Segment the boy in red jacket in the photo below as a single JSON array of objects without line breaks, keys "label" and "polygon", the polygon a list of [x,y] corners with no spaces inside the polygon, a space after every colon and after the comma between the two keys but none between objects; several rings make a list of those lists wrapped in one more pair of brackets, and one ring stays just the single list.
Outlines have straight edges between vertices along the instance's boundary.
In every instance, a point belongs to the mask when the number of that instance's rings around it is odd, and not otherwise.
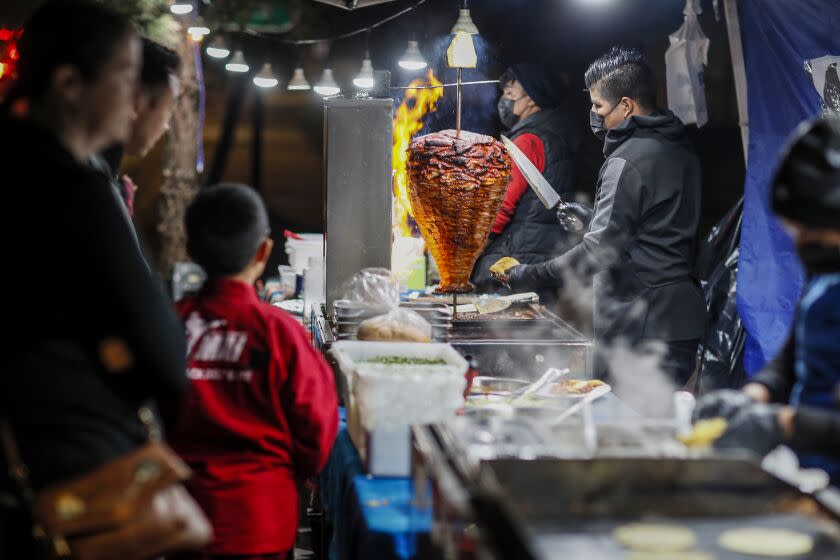
[{"label": "boy in red jacket", "polygon": [[326,462],[338,430],[337,398],[331,369],[308,342],[302,327],[283,311],[258,300],[253,284],[261,276],[272,249],[266,209],[256,192],[244,185],[222,184],[202,189],[186,212],[187,252],[208,274],[207,282],[198,295],[179,301],[177,309],[186,326],[189,388],[183,401],[168,416],[168,440],[195,472],[188,487],[213,523],[214,540],[202,558],[221,557],[279,559],[291,557],[296,537],[298,504],[297,481],[318,473]]}]

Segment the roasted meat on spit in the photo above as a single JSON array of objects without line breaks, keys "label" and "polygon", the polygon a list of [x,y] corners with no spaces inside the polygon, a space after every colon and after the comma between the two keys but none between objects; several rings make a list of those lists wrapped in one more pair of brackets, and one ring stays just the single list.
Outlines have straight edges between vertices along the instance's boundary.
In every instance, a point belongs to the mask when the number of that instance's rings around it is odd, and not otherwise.
[{"label": "roasted meat on spit", "polygon": [[409,147],[408,162],[409,196],[414,217],[437,264],[442,278],[437,293],[466,293],[475,289],[469,279],[475,262],[486,242],[493,222],[499,210],[510,179],[511,160],[503,145],[492,137],[464,131],[447,130],[415,138]]}]

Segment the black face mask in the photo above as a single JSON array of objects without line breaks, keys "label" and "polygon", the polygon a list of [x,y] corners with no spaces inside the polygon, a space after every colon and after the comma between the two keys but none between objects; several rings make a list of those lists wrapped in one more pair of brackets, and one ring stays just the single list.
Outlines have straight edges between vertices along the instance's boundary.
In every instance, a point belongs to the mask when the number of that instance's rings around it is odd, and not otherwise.
[{"label": "black face mask", "polygon": [[514,105],[519,99],[514,100],[506,98],[500,98],[497,105],[498,114],[502,124],[508,130],[512,129],[519,121],[520,117],[514,113]]},{"label": "black face mask", "polygon": [[600,115],[594,111],[590,111],[590,126],[593,134],[602,141],[604,141],[608,130],[605,125],[605,118],[611,114],[618,106],[617,104],[605,115]]},{"label": "black face mask", "polygon": [[808,243],[797,248],[799,258],[809,275],[840,272],[840,248],[833,246],[828,246],[816,243]]}]

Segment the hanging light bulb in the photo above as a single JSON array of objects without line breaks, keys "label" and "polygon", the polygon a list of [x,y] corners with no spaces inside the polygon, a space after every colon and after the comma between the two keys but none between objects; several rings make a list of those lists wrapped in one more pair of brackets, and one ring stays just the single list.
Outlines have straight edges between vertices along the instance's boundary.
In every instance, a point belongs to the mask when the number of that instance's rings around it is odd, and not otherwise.
[{"label": "hanging light bulb", "polygon": [[446,52],[447,63],[450,68],[476,68],[477,64],[477,56],[471,34],[461,31],[456,34]]},{"label": "hanging light bulb", "polygon": [[225,69],[231,72],[242,73],[248,72],[250,68],[245,60],[242,50],[236,50],[233,56],[230,61],[226,64]]},{"label": "hanging light bulb", "polygon": [[340,94],[340,88],[334,78],[333,73],[330,67],[325,68],[321,79],[314,87],[315,92],[323,96],[330,96]]},{"label": "hanging light bulb", "polygon": [[419,45],[417,41],[408,41],[408,47],[398,63],[400,67],[409,70],[419,70],[426,67],[427,63],[419,49]]},{"label": "hanging light bulb", "polygon": [[270,63],[264,63],[260,71],[253,79],[253,83],[257,86],[263,88],[272,88],[277,86],[278,80],[273,76]]},{"label": "hanging light bulb", "polygon": [[170,6],[170,11],[174,14],[179,15],[183,15],[188,14],[192,12],[194,8],[191,1],[174,1]]},{"label": "hanging light bulb", "polygon": [[291,91],[300,91],[312,89],[304,74],[303,67],[297,67],[294,71],[292,76],[286,88]]},{"label": "hanging light bulb", "polygon": [[216,36],[210,43],[206,49],[207,55],[211,57],[221,59],[229,57],[230,52],[221,36]]},{"label": "hanging light bulb", "polygon": [[370,89],[374,87],[374,76],[372,63],[369,54],[366,55],[362,62],[362,66],[360,72],[353,81],[355,86],[361,89]]},{"label": "hanging light bulb", "polygon": [[471,17],[469,9],[460,9],[458,18],[450,33],[455,34],[462,32],[469,34],[478,34],[479,32]]},{"label": "hanging light bulb", "polygon": [[205,36],[210,34],[211,30],[206,26],[201,18],[198,18],[192,26],[188,27],[187,32],[190,36],[194,42],[200,42]]}]

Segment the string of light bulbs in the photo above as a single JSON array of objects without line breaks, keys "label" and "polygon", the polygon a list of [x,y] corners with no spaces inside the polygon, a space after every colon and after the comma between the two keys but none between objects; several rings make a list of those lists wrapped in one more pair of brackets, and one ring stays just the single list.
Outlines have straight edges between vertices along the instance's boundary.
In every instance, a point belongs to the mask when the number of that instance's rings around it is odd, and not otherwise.
[{"label": "string of light bulbs", "polygon": [[[368,90],[374,87],[374,71],[370,55],[370,38],[372,31],[415,10],[428,0],[416,0],[413,4],[367,26],[327,37],[296,39],[285,38],[251,29],[245,29],[239,32],[274,42],[298,47],[315,44],[332,43],[365,34],[365,51],[359,74],[353,80],[353,85],[360,90]],[[328,61],[319,80],[313,88],[307,80],[301,65],[297,62],[287,86],[288,91],[301,91],[313,89],[322,96],[337,95],[341,91],[333,76],[332,70]],[[251,70],[241,49],[234,50],[232,58],[231,53],[222,36],[216,35],[204,50],[209,57],[217,59],[229,59],[225,66],[228,71],[235,73],[246,73]],[[397,64],[402,68],[409,71],[420,71],[429,65],[420,50],[418,41],[411,38]],[[465,0],[459,10],[459,16],[451,32],[456,38],[453,44],[467,35],[477,34],[478,30],[472,20]],[[253,77],[253,83],[260,88],[274,88],[280,83],[272,73],[271,64],[264,61],[259,73]],[[199,15],[188,28],[187,33],[194,42],[200,42],[211,32]],[[177,0],[169,6],[172,13],[178,15],[186,15],[192,13],[194,8],[193,2],[188,0]],[[469,46],[474,54],[473,41],[469,38]]]}]

